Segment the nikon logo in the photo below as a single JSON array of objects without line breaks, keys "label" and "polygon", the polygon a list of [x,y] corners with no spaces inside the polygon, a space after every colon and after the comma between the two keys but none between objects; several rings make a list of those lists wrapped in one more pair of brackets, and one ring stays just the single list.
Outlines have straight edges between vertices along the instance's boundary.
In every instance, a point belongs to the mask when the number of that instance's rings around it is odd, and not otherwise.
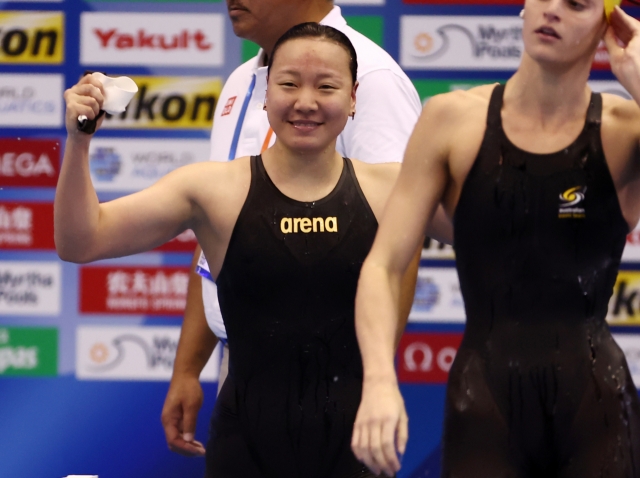
[{"label": "nikon logo", "polygon": [[63,44],[64,18],[62,12],[0,12],[0,61],[4,63],[38,63],[61,64],[63,60]]},{"label": "nikon logo", "polygon": [[216,78],[202,77],[132,77],[140,89],[124,113],[113,117],[108,115],[103,127],[110,128],[124,128],[128,129],[137,128],[197,128],[210,129],[213,120],[213,116],[222,86],[222,81]]},{"label": "nikon logo", "polygon": [[286,234],[302,232],[302,233],[321,232],[338,232],[338,222],[336,217],[318,218],[290,218],[284,217],[281,221],[280,225],[282,233]]}]

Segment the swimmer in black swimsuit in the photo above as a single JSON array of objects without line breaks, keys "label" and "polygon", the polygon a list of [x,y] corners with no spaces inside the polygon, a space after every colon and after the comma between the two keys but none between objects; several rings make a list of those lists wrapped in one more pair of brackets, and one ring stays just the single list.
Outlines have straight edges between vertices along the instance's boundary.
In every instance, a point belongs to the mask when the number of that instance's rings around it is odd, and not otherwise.
[{"label": "swimmer in black swimsuit", "polygon": [[[449,377],[444,425],[442,478],[553,478],[640,477],[640,403],[623,354],[612,338],[605,319],[627,234],[640,218],[640,25],[617,7],[608,26],[603,14],[603,0],[527,0],[524,12],[524,55],[519,69],[504,87],[492,85],[432,98],[426,106],[410,142],[399,180],[392,194],[372,250],[363,267],[356,301],[356,326],[364,364],[363,398],[354,429],[353,450],[372,470],[393,473],[399,469],[398,452],[402,453],[407,439],[407,420],[393,367],[393,343],[384,335],[395,327],[393,290],[437,205],[441,202],[454,222],[457,267],[468,318],[464,338]],[[597,46],[604,33],[613,71],[636,101],[592,93],[586,84]]]},{"label": "swimmer in black swimsuit", "polygon": [[[76,131],[75,120],[79,114],[94,117],[102,101],[101,86],[88,76],[66,93],[68,141],[55,201],[55,229],[57,249],[62,259],[83,262],[141,252],[161,244],[187,228],[193,228],[218,282],[220,302],[231,347],[230,372],[215,407],[207,453],[207,476],[218,478],[343,478],[372,476],[350,451],[350,439],[360,396],[363,371],[353,323],[355,291],[360,268],[377,231],[377,221],[399,171],[399,164],[370,165],[341,157],[335,150],[336,138],[355,109],[357,59],[350,41],[336,29],[316,24],[301,24],[284,35],[272,51],[266,103],[267,114],[278,141],[261,156],[241,158],[229,163],[199,163],[174,171],[143,192],[99,205],[91,184],[87,160],[90,137]],[[401,315],[406,318],[411,304],[417,260],[407,278]]]}]

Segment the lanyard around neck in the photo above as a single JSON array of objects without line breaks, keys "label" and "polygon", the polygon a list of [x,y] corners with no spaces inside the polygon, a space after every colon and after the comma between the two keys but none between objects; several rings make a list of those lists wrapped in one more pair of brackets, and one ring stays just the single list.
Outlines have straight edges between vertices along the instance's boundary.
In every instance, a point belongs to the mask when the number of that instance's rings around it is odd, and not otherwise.
[{"label": "lanyard around neck", "polygon": [[240,113],[236,126],[229,154],[229,160],[233,160],[236,158],[237,148],[243,124],[250,101],[255,87],[256,81],[256,74],[254,73],[242,107]]}]

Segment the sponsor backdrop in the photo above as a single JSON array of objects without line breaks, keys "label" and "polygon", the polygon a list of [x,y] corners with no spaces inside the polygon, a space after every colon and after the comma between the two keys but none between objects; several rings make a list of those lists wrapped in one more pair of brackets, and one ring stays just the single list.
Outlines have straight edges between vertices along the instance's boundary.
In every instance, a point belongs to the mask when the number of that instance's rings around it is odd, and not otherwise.
[{"label": "sponsor backdrop", "polygon": [[[87,69],[134,77],[140,89],[126,112],[107,119],[90,152],[91,174],[101,201],[142,189],[177,167],[209,158],[208,140],[214,111],[223,83],[236,66],[256,53],[257,46],[234,37],[223,0],[141,0],[125,2],[105,0],[18,0],[0,4],[0,287],[0,424],[11,433],[1,434],[2,465],[0,477],[41,478],[94,473],[103,478],[179,478],[203,475],[204,460],[181,457],[167,451],[159,418],[171,373],[179,336],[194,238],[190,230],[150,253],[83,266],[60,262],[54,250],[52,220],[54,191],[64,147],[63,94]],[[522,50],[521,0],[336,0],[351,25],[385,48],[409,74],[424,101],[437,94],[507,79],[518,65]],[[438,477],[445,382],[464,331],[465,314],[452,247],[426,242],[410,322],[398,349],[397,368],[411,419],[411,437],[400,478]],[[640,229],[630,233],[622,271],[616,283],[608,317],[636,381],[640,384]],[[209,416],[215,400],[219,356],[216,352],[202,374],[205,398],[196,437],[206,442]],[[629,97],[610,72],[606,50],[599,48],[590,82],[593,89]],[[626,6],[633,15],[640,16],[640,9]]]}]

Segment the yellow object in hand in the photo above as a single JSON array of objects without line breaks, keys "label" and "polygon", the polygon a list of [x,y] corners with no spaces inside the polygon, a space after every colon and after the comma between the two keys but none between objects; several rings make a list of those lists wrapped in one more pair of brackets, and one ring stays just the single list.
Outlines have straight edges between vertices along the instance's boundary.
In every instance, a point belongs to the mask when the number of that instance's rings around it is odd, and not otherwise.
[{"label": "yellow object in hand", "polygon": [[610,20],[610,16],[613,12],[615,8],[615,6],[619,6],[622,2],[622,0],[604,0],[604,6],[606,17],[608,21]]}]

